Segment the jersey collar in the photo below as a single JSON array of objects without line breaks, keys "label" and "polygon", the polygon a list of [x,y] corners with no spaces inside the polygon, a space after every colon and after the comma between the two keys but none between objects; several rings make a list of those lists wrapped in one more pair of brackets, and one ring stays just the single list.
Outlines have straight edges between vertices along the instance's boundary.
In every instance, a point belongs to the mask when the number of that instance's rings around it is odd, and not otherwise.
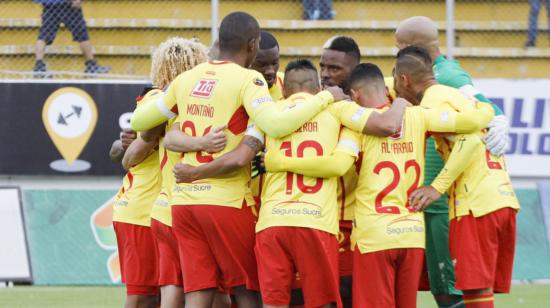
[{"label": "jersey collar", "polygon": [[445,55],[439,55],[435,60],[433,63],[433,66],[437,66],[435,65],[439,64],[443,62],[447,60],[446,59]]}]

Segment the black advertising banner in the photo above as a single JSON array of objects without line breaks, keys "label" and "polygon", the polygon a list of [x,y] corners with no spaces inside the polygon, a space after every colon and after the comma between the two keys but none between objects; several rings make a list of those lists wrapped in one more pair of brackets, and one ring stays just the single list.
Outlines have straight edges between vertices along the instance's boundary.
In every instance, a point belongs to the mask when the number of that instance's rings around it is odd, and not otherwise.
[{"label": "black advertising banner", "polygon": [[78,82],[66,81],[62,82],[42,81],[5,81],[0,83],[0,174],[15,175],[81,174],[86,175],[119,175],[124,173],[121,166],[111,161],[108,154],[113,141],[118,138],[122,127],[128,127],[131,113],[135,106],[135,99],[147,84],[143,83],[131,83],[120,81]]}]

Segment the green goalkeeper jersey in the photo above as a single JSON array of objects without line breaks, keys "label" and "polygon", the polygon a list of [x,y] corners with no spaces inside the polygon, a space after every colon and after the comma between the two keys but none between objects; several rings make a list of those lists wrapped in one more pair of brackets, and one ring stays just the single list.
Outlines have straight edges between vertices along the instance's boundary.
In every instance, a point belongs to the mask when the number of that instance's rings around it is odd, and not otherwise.
[{"label": "green goalkeeper jersey", "polygon": [[[462,69],[458,61],[447,59],[444,55],[440,55],[433,63],[433,69],[436,80],[439,84],[448,86],[462,90],[466,94],[473,96],[480,101],[490,103],[495,110],[495,115],[503,115],[502,110],[474,88],[470,75]],[[444,162],[437,151],[435,146],[435,142],[433,138],[427,139],[426,155],[426,159],[424,185],[430,185],[444,166]],[[448,198],[446,194],[433,203],[424,211],[431,213],[448,213]]]}]

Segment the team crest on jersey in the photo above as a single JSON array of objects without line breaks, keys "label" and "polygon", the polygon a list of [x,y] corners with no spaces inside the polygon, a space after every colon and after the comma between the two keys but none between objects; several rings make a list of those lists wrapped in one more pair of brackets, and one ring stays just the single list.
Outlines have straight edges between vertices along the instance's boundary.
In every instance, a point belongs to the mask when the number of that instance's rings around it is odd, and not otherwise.
[{"label": "team crest on jersey", "polygon": [[217,80],[207,79],[200,79],[193,89],[191,93],[191,96],[202,98],[209,98],[211,95],[218,81]]},{"label": "team crest on jersey", "polygon": [[264,86],[264,82],[259,78],[255,78],[253,82],[255,85],[260,86]]},{"label": "team crest on jersey", "polygon": [[403,119],[401,126],[398,131],[389,137],[390,139],[395,140],[401,139],[403,134],[404,121]]}]

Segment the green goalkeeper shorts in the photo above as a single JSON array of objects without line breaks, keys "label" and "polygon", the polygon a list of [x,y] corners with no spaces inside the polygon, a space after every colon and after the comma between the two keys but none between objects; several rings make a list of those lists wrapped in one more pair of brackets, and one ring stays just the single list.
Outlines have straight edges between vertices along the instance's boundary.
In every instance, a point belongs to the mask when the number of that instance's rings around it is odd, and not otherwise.
[{"label": "green goalkeeper shorts", "polygon": [[453,265],[451,260],[448,242],[449,234],[449,218],[448,213],[425,213],[426,235],[426,247],[425,251],[431,292],[435,295],[443,294],[462,295],[461,291],[455,289],[455,275]]}]

